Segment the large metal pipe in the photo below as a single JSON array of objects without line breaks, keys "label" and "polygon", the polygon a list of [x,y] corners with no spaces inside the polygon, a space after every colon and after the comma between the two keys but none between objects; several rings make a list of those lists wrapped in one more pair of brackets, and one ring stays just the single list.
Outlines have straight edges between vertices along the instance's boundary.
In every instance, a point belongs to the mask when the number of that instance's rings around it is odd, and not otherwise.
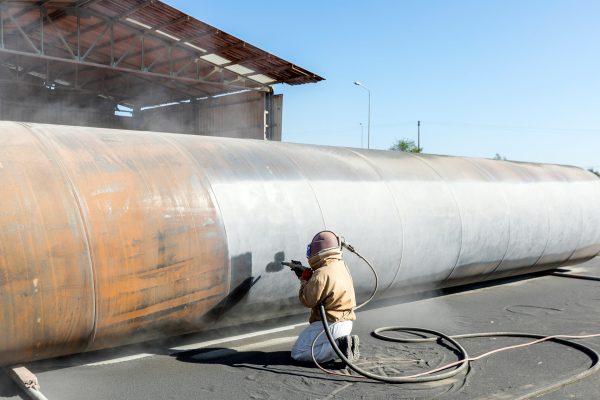
[{"label": "large metal pipe", "polygon": [[[383,296],[442,287],[541,270],[594,257],[600,252],[600,181],[591,173],[574,167],[267,142],[63,126],[0,122],[0,364],[23,362],[204,329],[220,317],[237,324],[246,318],[265,319],[291,312],[289,307],[277,307],[283,302],[296,303],[297,280],[277,262],[283,259],[302,259],[306,242],[319,230],[330,229],[343,235],[379,269]],[[348,257],[359,294],[369,292],[373,281],[367,269]]]}]

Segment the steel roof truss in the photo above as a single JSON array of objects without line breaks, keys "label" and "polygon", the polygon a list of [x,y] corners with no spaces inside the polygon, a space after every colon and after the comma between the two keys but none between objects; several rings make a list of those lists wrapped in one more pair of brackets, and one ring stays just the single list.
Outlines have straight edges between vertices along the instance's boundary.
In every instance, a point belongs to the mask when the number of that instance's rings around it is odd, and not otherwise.
[{"label": "steel roof truss", "polygon": [[14,25],[15,25],[17,29],[25,39],[26,41],[29,45],[37,54],[41,54],[41,52],[38,48],[32,41],[29,37],[23,30],[21,26],[17,20],[11,15],[9,13],[9,18]]},{"label": "steel roof truss", "polygon": [[133,39],[131,42],[130,40],[128,47],[118,60],[112,64],[112,67],[118,67],[121,62],[128,56],[132,49],[135,42]]},{"label": "steel roof truss", "polygon": [[82,61],[85,60],[90,53],[96,46],[99,40],[108,32],[111,27],[111,25],[107,23],[104,29],[96,38],[81,58]]},{"label": "steel roof truss", "polygon": [[57,36],[64,46],[68,51],[73,59],[76,60],[77,58],[70,45],[66,40],[62,34],[54,24],[54,22],[50,16],[46,12],[45,16],[49,23],[49,25]]},{"label": "steel roof truss", "polygon": [[[5,52],[3,53],[17,54],[23,56],[31,57],[33,56],[42,59],[47,59],[53,61],[60,61],[68,63],[74,63],[80,66],[82,65],[87,66],[110,69],[122,72],[130,72],[138,74],[144,74],[147,76],[153,76],[159,78],[163,78],[176,79],[183,82],[197,83],[201,83],[218,86],[227,86],[227,83],[221,82],[206,81],[206,80],[187,77],[180,77],[174,78],[169,75],[159,73],[142,71],[138,69],[127,67],[111,67],[105,64],[94,63],[87,61],[80,61],[45,55],[35,55],[29,52],[23,52],[15,50],[3,49],[0,53]],[[252,81],[253,87],[243,86],[231,86],[234,88],[248,90],[258,90],[262,91],[269,90],[268,86]]]},{"label": "steel roof truss", "polygon": [[[0,57],[3,66],[23,80],[35,84],[35,78],[42,80],[44,84],[67,90],[95,87],[97,92],[110,92],[121,98],[139,96],[143,86],[136,85],[131,95],[124,95],[132,77],[134,82],[153,82],[166,90],[164,98],[178,94],[195,95],[203,93],[209,96],[243,90],[271,90],[270,85],[249,79],[249,70],[256,74],[268,75],[275,82],[293,82],[303,70],[298,70],[290,63],[282,65],[284,61],[235,37],[225,34],[219,44],[207,44],[197,39],[219,35],[221,31],[173,9],[157,0],[119,2],[113,0],[91,7],[103,0],[80,0],[71,2],[55,0],[23,1],[0,0]],[[104,90],[106,82],[115,80],[116,86]],[[192,22],[167,31],[160,30],[186,22]],[[17,58],[17,68],[12,69],[9,60]],[[158,7],[140,11],[153,4]],[[272,60],[256,64],[259,60]],[[162,22],[167,14],[169,21]],[[75,68],[65,68],[69,63]],[[311,74],[317,80],[323,79]],[[220,55],[228,60],[219,59]],[[124,20],[131,15],[131,20]]]}]

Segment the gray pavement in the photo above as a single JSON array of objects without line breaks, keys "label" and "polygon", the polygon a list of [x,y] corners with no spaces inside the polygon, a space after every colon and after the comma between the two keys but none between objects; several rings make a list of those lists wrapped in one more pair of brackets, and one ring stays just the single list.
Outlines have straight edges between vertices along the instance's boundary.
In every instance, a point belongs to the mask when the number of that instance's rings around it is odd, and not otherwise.
[{"label": "gray pavement", "polygon": [[[519,397],[590,368],[590,358],[576,349],[552,342],[498,354],[473,363],[469,372],[447,381],[418,385],[393,385],[327,375],[312,366],[295,364],[289,357],[289,349],[303,326],[298,326],[307,316],[301,316],[275,322],[189,336],[106,351],[33,363],[27,366],[38,376],[44,394],[49,400],[96,399],[379,399],[470,399],[481,398],[510,399]],[[449,334],[495,331],[514,331],[547,334],[579,334],[600,333],[600,282],[543,275],[539,275],[433,294],[421,299],[397,299],[380,303],[368,310],[359,312],[355,332],[361,336],[361,364],[388,375],[417,373],[457,358],[452,349],[432,343],[405,345],[378,341],[368,335],[375,327],[391,325],[420,326],[444,331]],[[540,397],[546,399],[597,399],[599,374]],[[529,341],[521,338],[479,338],[460,341],[472,356],[503,346]],[[0,399],[25,399],[24,395],[0,373]],[[574,272],[600,276],[600,258],[572,268]],[[600,352],[600,338],[581,341]],[[261,336],[248,335],[261,330]]]}]

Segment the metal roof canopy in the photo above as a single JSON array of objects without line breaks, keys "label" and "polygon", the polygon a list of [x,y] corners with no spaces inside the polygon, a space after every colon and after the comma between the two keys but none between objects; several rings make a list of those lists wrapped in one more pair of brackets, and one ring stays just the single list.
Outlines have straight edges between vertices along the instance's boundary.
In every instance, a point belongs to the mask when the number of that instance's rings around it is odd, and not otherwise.
[{"label": "metal roof canopy", "polygon": [[84,0],[74,1],[52,0],[0,0],[0,65],[9,70],[13,81],[42,84],[51,89],[95,94],[122,104],[140,107],[193,98],[200,98],[248,90],[270,91],[271,84],[284,83],[292,85],[322,81],[321,77],[191,17],[158,0]]}]

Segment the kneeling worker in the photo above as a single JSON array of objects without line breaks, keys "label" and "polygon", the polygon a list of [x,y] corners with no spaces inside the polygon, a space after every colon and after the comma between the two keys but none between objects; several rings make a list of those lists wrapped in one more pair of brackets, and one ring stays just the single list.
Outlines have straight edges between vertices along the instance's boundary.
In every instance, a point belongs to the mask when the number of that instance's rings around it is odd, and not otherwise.
[{"label": "kneeling worker", "polygon": [[[356,302],[352,279],[348,269],[342,258],[342,249],[340,238],[330,231],[323,231],[316,234],[307,248],[307,257],[310,268],[303,267],[300,262],[293,262],[292,268],[300,280],[299,298],[302,304],[312,310],[309,320],[310,325],[300,334],[291,351],[291,357],[298,361],[312,361],[311,346],[314,339],[323,329],[319,308],[319,304],[323,302],[332,335],[343,354],[351,362],[357,360],[359,356],[359,338],[355,335],[349,336],[352,330],[353,322],[356,318],[354,310]],[[324,332],[315,343],[314,352],[315,359],[319,362],[331,361],[337,357]]]}]

